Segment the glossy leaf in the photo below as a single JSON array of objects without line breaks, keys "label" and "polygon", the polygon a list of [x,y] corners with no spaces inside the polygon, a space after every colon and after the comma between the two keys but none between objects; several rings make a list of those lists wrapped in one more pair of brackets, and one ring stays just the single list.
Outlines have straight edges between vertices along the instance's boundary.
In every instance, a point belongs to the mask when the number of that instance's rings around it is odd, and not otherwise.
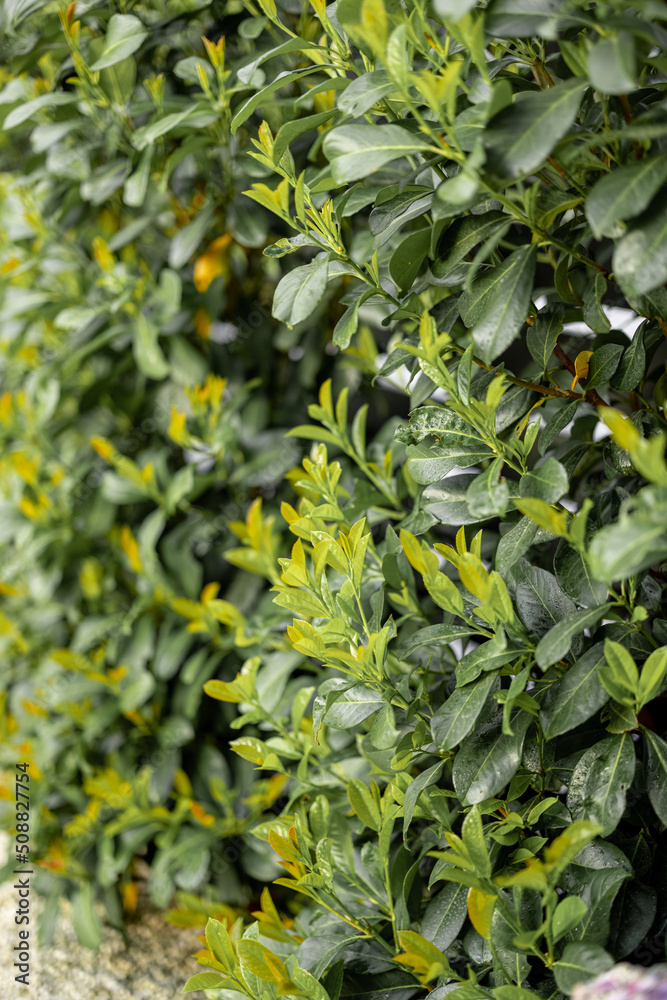
[{"label": "glossy leaf", "polygon": [[568,791],[567,805],[574,819],[591,819],[602,827],[603,835],[608,836],[618,825],[626,805],[626,793],[633,781],[636,760],[633,742],[629,734],[610,737],[593,746],[582,755],[573,772]]},{"label": "glossy leaf", "polygon": [[295,268],[286,274],[279,283],[274,294],[273,307],[273,315],[291,327],[309,317],[324,295],[327,283],[328,264],[325,260]]},{"label": "glossy leaf", "polygon": [[659,287],[667,280],[667,199],[661,198],[658,203],[653,205],[629,227],[628,231],[617,244],[613,257],[614,272],[623,290],[630,296],[641,295]]},{"label": "glossy leaf", "polygon": [[645,729],[643,734],[646,780],[649,798],[656,813],[663,823],[667,823],[667,742],[649,729]]},{"label": "glossy leaf", "polygon": [[598,672],[604,661],[604,646],[598,643],[581,656],[567,671],[562,677],[550,686],[540,714],[541,721],[546,739],[552,739],[556,736],[573,729],[590,718],[603,707],[609,697],[600,680]]},{"label": "glossy leaf", "polygon": [[508,347],[515,338],[525,321],[532,293],[536,258],[536,251],[534,247],[525,247],[513,252],[508,259],[508,265],[501,279],[497,284],[485,310],[473,328],[472,336],[477,352],[482,359],[488,362],[492,361]]},{"label": "glossy leaf", "polygon": [[434,740],[440,749],[445,750],[451,749],[463,740],[472,729],[490,693],[495,686],[496,676],[492,673],[487,673],[483,678],[461,687],[457,687],[442,706],[436,711],[431,720],[431,728]]},{"label": "glossy leaf", "polygon": [[517,608],[522,621],[527,628],[541,637],[558,624],[566,616],[577,612],[573,601],[562,592],[555,577],[546,570],[531,566],[527,567],[517,587]]},{"label": "glossy leaf", "polygon": [[493,721],[482,726],[465,739],[455,758],[452,775],[457,796],[466,804],[479,803],[501,791],[514,776],[519,767],[524,738],[531,717],[523,711],[512,723],[513,736],[503,733],[501,723]]},{"label": "glossy leaf", "polygon": [[550,629],[539,642],[536,651],[536,659],[539,667],[544,670],[566,656],[571,647],[573,640],[582,633],[584,629],[594,627],[612,606],[606,603],[595,608],[570,613]]},{"label": "glossy leaf", "polygon": [[619,224],[635,217],[644,211],[667,179],[667,155],[661,154],[632,161],[611,171],[596,182],[589,194],[585,204],[586,217],[597,240],[606,236],[617,237],[622,231]]},{"label": "glossy leaf", "polygon": [[401,157],[417,154],[428,146],[426,142],[421,136],[396,125],[347,125],[335,129],[326,136],[324,143],[324,151],[331,164],[333,178],[340,183],[348,182],[368,175],[388,163]]},{"label": "glossy leaf", "polygon": [[561,137],[567,132],[577,113],[585,84],[576,78],[538,92],[530,93],[501,111],[491,119],[485,132],[485,143],[492,156],[493,171],[503,176],[517,177],[535,170],[547,157]]},{"label": "glossy leaf", "polygon": [[604,949],[597,945],[582,943],[570,943],[566,947],[561,957],[555,964],[553,969],[558,987],[562,992],[571,995],[578,984],[587,982],[596,976],[609,970],[614,965],[614,960]]},{"label": "glossy leaf", "polygon": [[465,886],[454,883],[447,883],[433,899],[428,903],[421,921],[420,933],[442,951],[448,949],[458,935],[465,920],[467,911],[466,904],[467,892]]},{"label": "glossy leaf", "polygon": [[148,32],[138,17],[130,14],[113,14],[109,20],[102,52],[89,68],[94,72],[113,66],[130,56],[139,49],[144,40],[148,36]]}]

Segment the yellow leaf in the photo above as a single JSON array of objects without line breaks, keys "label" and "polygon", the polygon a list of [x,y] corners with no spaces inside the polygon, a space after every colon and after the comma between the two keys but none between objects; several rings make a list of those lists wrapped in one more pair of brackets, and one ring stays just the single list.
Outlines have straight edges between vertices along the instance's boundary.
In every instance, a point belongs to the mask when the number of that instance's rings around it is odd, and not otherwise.
[{"label": "yellow leaf", "polygon": [[131,531],[129,525],[124,525],[121,530],[120,542],[121,547],[128,557],[132,569],[136,572],[141,572],[142,568],[142,563],[140,558],[138,544]]},{"label": "yellow leaf", "polygon": [[201,293],[205,292],[216,277],[226,272],[227,264],[225,252],[232,239],[231,234],[227,233],[212,242],[201,256],[195,261],[194,270],[194,283],[197,290]]},{"label": "yellow leaf", "polygon": [[234,682],[230,683],[218,680],[210,680],[204,684],[204,690],[207,695],[217,700],[232,703],[239,703],[244,700],[242,695],[235,687]]},{"label": "yellow leaf", "polygon": [[574,360],[575,376],[572,383],[571,388],[574,389],[580,379],[585,378],[588,374],[590,357],[591,359],[593,352],[591,351],[581,351]]},{"label": "yellow leaf", "polygon": [[563,511],[558,511],[552,506],[539,498],[527,497],[520,500],[514,500],[515,507],[523,514],[531,518],[538,526],[559,536],[564,537],[567,533],[567,514]]},{"label": "yellow leaf", "polygon": [[93,239],[93,250],[96,261],[103,270],[107,272],[112,271],[115,265],[115,257],[102,237],[98,236]]},{"label": "yellow leaf", "polygon": [[421,573],[426,572],[426,564],[422,552],[421,545],[414,535],[407,531],[401,529],[400,534],[400,540],[408,560],[414,569]]},{"label": "yellow leaf", "polygon": [[186,430],[186,413],[178,411],[177,407],[172,405],[170,423],[168,429],[168,435],[174,442],[180,445],[185,445],[190,438]]},{"label": "yellow leaf", "polygon": [[215,817],[212,815],[207,813],[199,803],[193,802],[191,805],[191,810],[192,814],[197,821],[204,826],[209,827],[215,824]]},{"label": "yellow leaf", "polygon": [[599,410],[600,415],[604,422],[612,432],[612,436],[616,444],[624,450],[629,453],[636,449],[641,440],[641,436],[638,430],[629,418],[624,416],[621,412],[610,407],[606,407]]},{"label": "yellow leaf", "polygon": [[490,940],[491,924],[494,909],[497,899],[495,894],[490,895],[471,887],[468,893],[467,907],[469,916],[473,926],[484,939]]},{"label": "yellow leaf", "polygon": [[96,452],[103,458],[108,461],[111,461],[114,455],[115,450],[110,442],[101,437],[91,437],[91,445]]},{"label": "yellow leaf", "polygon": [[194,326],[197,333],[202,339],[207,340],[210,338],[210,329],[212,321],[204,309],[198,309],[194,317]]}]

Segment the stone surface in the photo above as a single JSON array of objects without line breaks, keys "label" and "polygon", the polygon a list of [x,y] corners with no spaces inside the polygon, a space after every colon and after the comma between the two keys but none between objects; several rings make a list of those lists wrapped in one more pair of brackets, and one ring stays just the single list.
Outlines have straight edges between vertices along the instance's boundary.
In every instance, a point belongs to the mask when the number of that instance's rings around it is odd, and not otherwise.
[{"label": "stone surface", "polygon": [[[0,1000],[28,1000],[33,997],[43,997],[49,1000],[177,1000],[188,977],[203,970],[191,956],[200,946],[197,941],[198,929],[180,929],[167,924],[160,912],[151,907],[142,893],[137,915],[128,928],[129,944],[127,948],[121,933],[107,927],[104,940],[97,953],[78,944],[68,916],[68,904],[64,903],[57,924],[53,945],[47,948],[37,946],[35,921],[39,908],[39,899],[33,893],[31,901],[30,948],[31,955],[30,986],[26,987],[14,980],[17,971],[13,967],[12,947],[18,942],[14,920],[17,894],[11,883],[0,884]],[[204,1000],[205,993],[198,991],[187,995],[195,1000]]]}]

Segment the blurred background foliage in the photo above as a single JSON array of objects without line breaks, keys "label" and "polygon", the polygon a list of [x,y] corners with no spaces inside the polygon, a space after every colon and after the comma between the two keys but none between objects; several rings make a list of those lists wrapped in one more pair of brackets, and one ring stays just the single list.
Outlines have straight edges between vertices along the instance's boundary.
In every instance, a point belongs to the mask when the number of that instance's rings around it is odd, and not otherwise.
[{"label": "blurred background foliage", "polygon": [[287,478],[301,451],[283,432],[305,414],[319,382],[335,368],[327,346],[331,330],[316,318],[297,333],[272,320],[269,306],[280,263],[261,255],[274,223],[265,210],[240,196],[253,166],[229,131],[230,103],[239,85],[229,79],[255,52],[258,23],[239,3],[169,2],[132,3],[120,16],[108,3],[9,2],[3,6],[0,82],[1,386],[0,640],[2,651],[2,765],[29,759],[33,772],[32,846],[41,863],[37,885],[50,898],[44,927],[48,930],[62,892],[74,897],[78,932],[93,945],[100,934],[91,903],[100,897],[115,925],[136,902],[135,857],[151,862],[149,886],[153,902],[166,907],[176,889],[199,892],[209,880],[232,902],[247,902],[253,878],[263,881],[279,870],[258,841],[239,852],[239,838],[281,798],[281,780],[257,779],[250,764],[225,749],[234,707],[225,712],[202,696],[205,680],[232,674],[258,643],[276,647],[265,668],[275,708],[290,702],[296,685],[287,672],[300,657],[271,637],[284,614],[272,604],[263,578],[238,538],[250,506],[272,545],[255,538],[254,559],[274,558],[281,546],[282,523],[268,527],[282,495],[294,496]]}]

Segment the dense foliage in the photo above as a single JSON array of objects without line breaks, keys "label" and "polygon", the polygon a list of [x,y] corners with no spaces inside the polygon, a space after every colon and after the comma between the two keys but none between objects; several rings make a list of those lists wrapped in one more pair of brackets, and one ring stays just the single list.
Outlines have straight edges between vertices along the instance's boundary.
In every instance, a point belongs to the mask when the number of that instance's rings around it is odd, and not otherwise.
[{"label": "dense foliage", "polygon": [[[199,891],[209,879],[234,903],[247,902],[253,878],[270,879],[277,867],[258,850],[239,851],[248,827],[279,799],[283,779],[258,774],[226,749],[233,709],[224,714],[203,695],[202,684],[223,668],[233,673],[256,642],[271,646],[276,613],[261,577],[234,568],[250,565],[237,537],[252,501],[271,506],[300,450],[284,434],[329,371],[325,332],[314,328],[298,338],[270,320],[270,299],[277,266],[261,255],[269,220],[239,195],[248,180],[229,139],[223,48],[212,46],[213,68],[202,42],[222,10],[194,4],[147,4],[118,19],[109,5],[89,5],[81,23],[55,4],[5,4],[0,136],[3,317],[0,408],[2,508],[1,521],[2,765],[7,768],[7,823],[13,816],[13,770],[16,760],[30,760],[33,774],[32,847],[41,864],[38,886],[49,897],[44,929],[49,930],[60,895],[71,895],[78,933],[91,946],[100,941],[94,899],[104,899],[108,917],[117,925],[136,903],[136,856],[151,862],[150,897],[166,908],[175,890]],[[279,676],[301,659],[278,646],[266,663],[275,674],[273,697],[280,699]],[[230,41],[228,60],[248,60],[254,43],[241,36]],[[115,31],[127,38],[114,50],[105,38]]]},{"label": "dense foliage", "polygon": [[[517,1000],[563,996],[622,957],[646,964],[665,956],[667,794],[667,634],[661,565],[667,558],[667,464],[665,460],[667,218],[664,95],[667,64],[665,5],[518,0],[340,1],[327,7],[261,0],[259,7],[145,3],[114,15],[101,4],[63,11],[60,26],[50,5],[7,5],[5,34],[16,53],[4,91],[5,229],[14,246],[4,265],[8,321],[1,421],[11,447],[5,465],[5,641],[14,658],[6,725],[44,767],[40,827],[52,874],[77,885],[78,922],[86,927],[96,890],[131,883],[133,856],[147,846],[154,897],[166,906],[175,886],[191,891],[177,920],[207,923],[201,972],[187,985],[222,997],[405,1000],[421,995]],[[256,902],[219,869],[228,836],[253,887],[284,873]],[[247,312],[272,297],[272,317],[240,337]],[[79,504],[71,499],[90,468],[105,471]],[[210,873],[217,893],[198,900]],[[33,154],[17,161],[28,134]]]}]

